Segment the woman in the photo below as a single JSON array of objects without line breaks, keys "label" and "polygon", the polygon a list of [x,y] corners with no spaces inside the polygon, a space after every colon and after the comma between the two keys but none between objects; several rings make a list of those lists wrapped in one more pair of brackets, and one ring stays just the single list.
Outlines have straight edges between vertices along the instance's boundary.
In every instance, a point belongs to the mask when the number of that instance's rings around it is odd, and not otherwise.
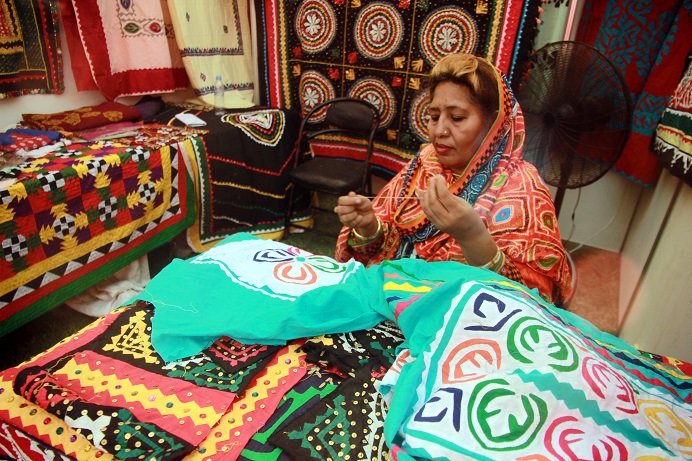
[{"label": "woman", "polygon": [[388,259],[416,257],[431,261],[454,260],[487,268],[538,290],[547,299],[559,305],[571,295],[571,274],[566,253],[561,241],[554,206],[549,192],[534,166],[522,159],[524,132],[523,116],[506,83],[497,69],[485,60],[468,54],[457,54],[444,57],[433,68],[429,77],[428,133],[430,141],[378,194],[373,201],[352,192],[339,198],[335,210],[343,226],[336,245],[336,259],[342,261],[352,258],[369,265]]}]

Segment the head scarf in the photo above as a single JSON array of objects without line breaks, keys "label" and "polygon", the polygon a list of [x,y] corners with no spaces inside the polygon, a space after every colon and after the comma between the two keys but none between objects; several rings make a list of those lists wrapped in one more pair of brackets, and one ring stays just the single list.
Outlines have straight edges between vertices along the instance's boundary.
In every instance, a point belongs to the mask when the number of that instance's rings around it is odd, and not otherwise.
[{"label": "head scarf", "polygon": [[[523,144],[523,119],[519,106],[504,77],[495,67],[491,65],[498,86],[499,102],[495,118],[475,154],[470,160],[462,174],[457,178],[453,177],[449,189],[450,193],[457,195],[473,205],[478,197],[482,193],[504,157],[508,160],[513,156],[520,157]],[[426,241],[440,232],[428,219],[420,206],[410,206],[414,202],[416,189],[427,184],[431,177],[437,174],[444,174],[443,169],[437,160],[433,145],[428,145],[419,151],[408,167],[395,212],[393,221],[398,231],[390,232],[385,243],[386,253],[384,259],[397,259],[411,256],[416,242]],[[514,120],[521,117],[521,133],[516,133]]]},{"label": "head scarf", "polygon": [[439,164],[434,145],[424,145],[408,166],[388,182],[372,202],[374,212],[381,219],[385,241],[379,246],[357,251],[347,243],[351,233],[349,228],[344,228],[338,239],[335,255],[338,260],[344,261],[353,257],[367,264],[377,264],[384,260],[416,257],[430,261],[456,260],[466,262],[460,246],[452,237],[436,228],[428,219],[417,199],[416,189],[425,189],[434,175],[443,175],[451,193],[465,199],[481,217],[499,248],[507,257],[500,273],[533,288],[538,288],[545,297],[558,303],[568,299],[573,291],[570,264],[559,233],[556,214],[550,193],[535,167],[521,158],[525,132],[522,112],[505,79],[492,65],[498,87],[499,101],[495,117],[475,154],[470,160],[461,175],[455,175],[453,171]]}]

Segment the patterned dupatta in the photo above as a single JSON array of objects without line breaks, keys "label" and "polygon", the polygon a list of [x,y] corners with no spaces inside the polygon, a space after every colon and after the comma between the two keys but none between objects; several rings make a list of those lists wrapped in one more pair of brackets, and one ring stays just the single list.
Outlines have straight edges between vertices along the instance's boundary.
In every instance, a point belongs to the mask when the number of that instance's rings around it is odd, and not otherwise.
[{"label": "patterned dupatta", "polygon": [[[500,173],[499,168],[504,169],[512,158],[520,158],[523,141],[523,123],[517,124],[522,128],[520,136],[516,136],[515,120],[523,118],[519,107],[503,75],[494,67],[500,97],[497,115],[474,157],[470,160],[462,174],[457,177],[448,169],[441,166],[436,157],[434,147],[430,144],[422,148],[410,164],[405,174],[390,226],[386,235],[384,259],[396,259],[413,256],[414,243],[447,238],[427,218],[415,195],[418,189],[425,190],[430,179],[435,175],[442,174],[450,185],[448,190],[473,205],[480,194],[484,192],[492,176]],[[390,192],[383,190],[373,202],[375,210],[385,205],[385,200],[379,198]],[[417,255],[425,259],[427,255]],[[512,146],[507,151],[506,146]]]}]

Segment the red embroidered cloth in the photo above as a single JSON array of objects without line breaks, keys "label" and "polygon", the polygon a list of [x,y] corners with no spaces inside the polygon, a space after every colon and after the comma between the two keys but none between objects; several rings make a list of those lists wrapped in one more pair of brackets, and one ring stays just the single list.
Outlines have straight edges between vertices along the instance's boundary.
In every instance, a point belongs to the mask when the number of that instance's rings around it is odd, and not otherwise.
[{"label": "red embroidered cloth", "polygon": [[66,34],[73,62],[73,72],[77,76],[78,88],[89,89],[90,83],[84,76],[85,65],[81,52],[71,53],[82,47],[94,84],[109,101],[122,96],[172,92],[190,86],[175,40],[166,2],[156,1],[134,2],[100,2],[96,0],[72,0],[71,7],[62,8],[63,21],[72,30],[76,24],[79,34]]},{"label": "red embroidered cloth", "polygon": [[680,0],[661,0],[654,2],[644,2],[635,8],[626,0],[604,2],[586,2],[576,39],[593,45],[608,57],[623,75],[631,94],[634,109],[630,136],[614,169],[629,179],[643,186],[652,186],[657,182],[661,167],[651,147],[657,125],[669,100],[683,75],[690,46],[689,32],[692,28],[692,2]]}]

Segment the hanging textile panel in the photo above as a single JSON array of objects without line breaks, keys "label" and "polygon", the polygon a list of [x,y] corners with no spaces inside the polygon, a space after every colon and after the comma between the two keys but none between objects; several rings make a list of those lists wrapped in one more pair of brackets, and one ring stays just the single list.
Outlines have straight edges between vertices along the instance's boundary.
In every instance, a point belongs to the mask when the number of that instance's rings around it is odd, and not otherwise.
[{"label": "hanging textile panel", "polygon": [[684,72],[690,47],[689,32],[692,28],[692,0],[661,0],[656,2],[637,0],[610,0],[597,2],[586,2],[577,34],[577,40],[590,44],[606,55],[622,74],[630,92],[634,109],[630,135],[619,159],[613,169],[637,184],[648,187],[654,186],[659,176],[661,166],[651,148],[657,125]]},{"label": "hanging textile panel", "polygon": [[93,78],[90,65],[80,38],[79,28],[72,3],[72,0],[58,0],[58,8],[60,15],[61,25],[64,31],[65,40],[69,54],[70,65],[77,91],[98,91],[98,88]]},{"label": "hanging textile panel", "polygon": [[257,5],[258,24],[264,24],[264,34],[260,33],[260,49],[266,50],[259,60],[261,76],[265,86],[262,90],[263,104],[300,109],[303,114],[315,105],[333,97],[352,96],[370,101],[380,110],[381,122],[372,164],[375,169],[392,174],[398,171],[427,138],[424,116],[426,108],[425,77],[439,58],[451,53],[466,52],[485,57],[497,65],[510,80],[521,78],[523,64],[535,38],[540,0],[506,2],[498,0],[466,0],[453,3],[427,0],[375,1],[346,1],[306,0],[291,2],[264,0]]},{"label": "hanging textile panel", "polygon": [[[253,81],[254,63],[248,13],[248,3],[244,0],[207,0],[203,2],[196,0],[170,0],[168,4],[175,31],[178,46],[195,94],[204,105],[220,105],[225,108],[247,108],[254,105],[255,86]],[[221,76],[224,87],[223,103],[214,100],[214,85],[216,76]]]},{"label": "hanging textile panel", "polygon": [[58,34],[57,17],[57,4],[50,0],[0,0],[0,99],[28,94],[62,94],[64,87]]},{"label": "hanging textile panel", "polygon": [[188,87],[189,83],[175,40],[166,2],[162,0],[157,1],[135,2],[128,0],[111,1],[107,2],[95,0],[71,0],[83,48],[91,70],[92,78],[103,95],[110,101],[123,96],[171,92]]},{"label": "hanging textile panel", "polygon": [[679,83],[668,106],[664,111],[660,122],[657,127],[653,148],[661,163],[671,174],[684,180],[688,185],[692,186],[692,64],[689,64],[683,78]]}]

